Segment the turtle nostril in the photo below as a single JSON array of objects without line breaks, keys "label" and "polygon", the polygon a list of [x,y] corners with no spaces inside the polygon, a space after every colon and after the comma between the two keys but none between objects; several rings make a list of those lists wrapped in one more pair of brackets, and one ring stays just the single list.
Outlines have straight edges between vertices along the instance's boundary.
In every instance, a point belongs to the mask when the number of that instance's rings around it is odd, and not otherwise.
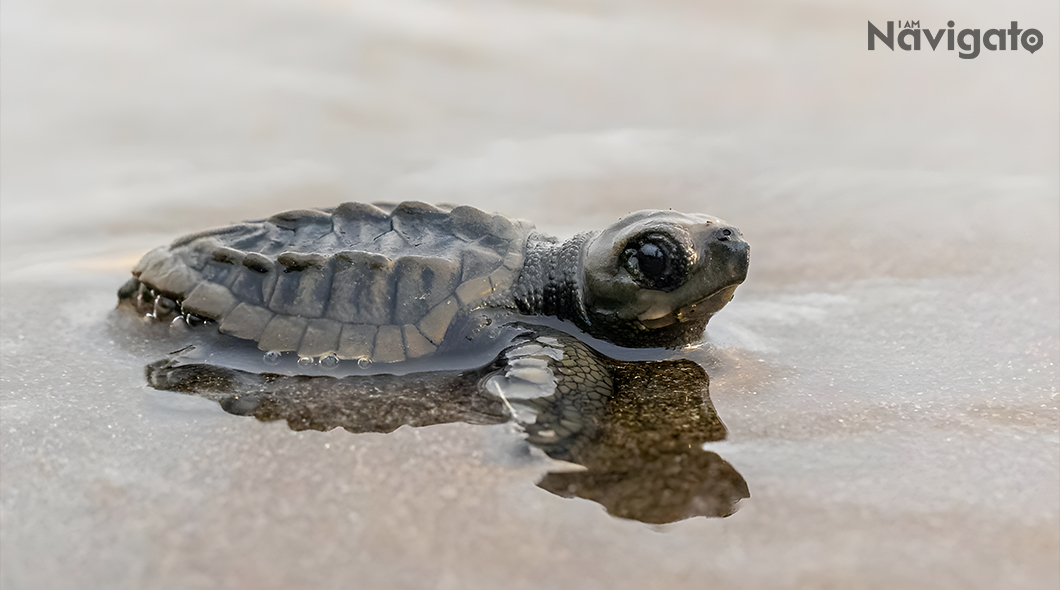
[{"label": "turtle nostril", "polygon": [[718,241],[729,241],[729,240],[733,233],[731,229],[727,228],[722,228],[717,232],[716,237]]}]

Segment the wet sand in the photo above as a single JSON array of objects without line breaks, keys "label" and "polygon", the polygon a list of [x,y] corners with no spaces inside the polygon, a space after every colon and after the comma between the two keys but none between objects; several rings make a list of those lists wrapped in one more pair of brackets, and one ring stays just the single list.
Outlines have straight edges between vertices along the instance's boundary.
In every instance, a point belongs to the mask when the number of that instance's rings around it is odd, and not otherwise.
[{"label": "wet sand", "polygon": [[[1059,8],[1041,3],[989,5],[813,3],[744,5],[557,3],[183,3],[176,5],[12,1],[0,7],[0,199],[0,581],[4,588],[554,588],[1056,588],[1060,581],[1060,138]],[[652,207],[712,213],[740,227],[753,248],[750,277],[708,328],[708,344],[686,354],[709,372],[711,399],[730,436],[708,446],[744,476],[751,494],[733,516],[654,526],[610,516],[595,502],[556,496],[534,485],[557,464],[531,449],[510,426],[439,425],[380,434],[302,432],[225,413],[215,402],[146,388],[142,368],[157,351],[117,325],[115,293],[142,252],[190,231],[294,208],[397,199],[460,202],[522,218],[561,236],[604,226],[630,211]],[[951,52],[866,52],[864,23],[899,18],[919,18],[923,26],[1005,27],[1013,18],[1042,30],[1046,45],[1036,54],[998,52],[963,61]]]}]

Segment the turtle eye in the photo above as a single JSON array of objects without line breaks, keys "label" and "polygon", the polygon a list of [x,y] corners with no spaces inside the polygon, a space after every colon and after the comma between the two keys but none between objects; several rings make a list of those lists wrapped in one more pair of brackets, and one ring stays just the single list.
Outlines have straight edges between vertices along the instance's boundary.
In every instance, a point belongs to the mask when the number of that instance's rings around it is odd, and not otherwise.
[{"label": "turtle eye", "polygon": [[684,281],[685,267],[684,259],[680,257],[678,247],[664,235],[652,234],[631,241],[624,250],[625,267],[636,282],[642,286],[653,290],[671,291],[676,288]]},{"label": "turtle eye", "polygon": [[662,278],[668,269],[670,261],[669,255],[661,248],[656,244],[648,242],[642,245],[635,255],[635,259],[640,272],[644,277],[650,281],[655,282]]}]

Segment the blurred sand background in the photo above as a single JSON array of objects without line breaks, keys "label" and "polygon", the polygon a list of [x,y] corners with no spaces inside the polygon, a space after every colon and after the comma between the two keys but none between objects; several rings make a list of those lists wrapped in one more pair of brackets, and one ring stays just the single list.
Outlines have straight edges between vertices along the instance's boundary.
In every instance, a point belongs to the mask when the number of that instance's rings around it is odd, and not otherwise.
[{"label": "blurred sand background", "polygon": [[[260,1],[162,2],[3,0],[0,9],[0,584],[5,588],[1057,588],[1060,572],[1060,10],[1056,2],[865,2],[830,0],[691,2]],[[305,432],[226,415],[212,402],[146,389],[141,375],[146,356],[111,326],[115,292],[140,254],[183,233],[293,208],[396,199],[460,202],[527,219],[560,236],[599,227],[637,208],[670,208],[714,214],[739,226],[753,247],[750,278],[707,331],[711,345],[691,354],[709,369],[713,402],[730,430],[730,440],[711,446],[745,476],[753,494],[733,517],[653,527],[609,517],[597,503],[556,497],[533,485],[551,462],[532,455],[508,428],[447,425],[376,435]],[[968,61],[951,51],[866,51],[866,21],[918,20],[924,28],[1006,28],[1011,20],[1044,33],[1040,52],[986,52]]]}]

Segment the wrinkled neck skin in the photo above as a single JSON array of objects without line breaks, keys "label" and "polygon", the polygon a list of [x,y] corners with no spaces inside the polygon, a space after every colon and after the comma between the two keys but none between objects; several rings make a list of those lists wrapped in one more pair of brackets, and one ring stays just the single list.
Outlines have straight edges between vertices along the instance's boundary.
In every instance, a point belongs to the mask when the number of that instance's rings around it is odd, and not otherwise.
[{"label": "wrinkled neck skin", "polygon": [[527,239],[523,267],[514,290],[514,299],[519,312],[529,315],[546,315],[573,322],[587,332],[591,333],[580,287],[581,262],[585,245],[597,232],[581,233],[562,243],[552,237],[535,232]]},{"label": "wrinkled neck skin", "polygon": [[673,348],[693,344],[701,340],[709,317],[673,324],[663,328],[647,329],[639,321],[623,319],[612,313],[606,313],[586,308],[581,286],[584,282],[582,275],[585,246],[600,232],[585,232],[561,243],[556,238],[538,233],[531,234],[527,241],[523,268],[514,290],[514,302],[521,313],[529,315],[545,315],[572,322],[588,334],[623,347],[634,348]]}]

